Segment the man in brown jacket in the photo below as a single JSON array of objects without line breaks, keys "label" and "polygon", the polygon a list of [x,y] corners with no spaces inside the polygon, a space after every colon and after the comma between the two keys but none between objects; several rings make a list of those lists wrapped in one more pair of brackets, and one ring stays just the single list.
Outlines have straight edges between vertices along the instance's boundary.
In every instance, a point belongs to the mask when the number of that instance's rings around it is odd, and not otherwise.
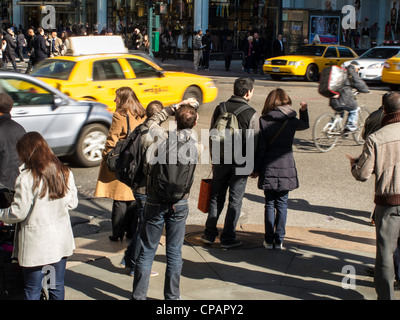
[{"label": "man in brown jacket", "polygon": [[394,270],[393,255],[397,246],[397,242],[400,230],[400,113],[400,92],[393,92],[386,97],[383,108],[384,115],[382,122],[382,128],[369,136],[365,143],[363,153],[359,159],[350,159],[352,167],[352,173],[355,178],[360,181],[367,181],[374,173],[376,177],[375,188],[375,216],[377,247],[375,271],[375,287],[379,300],[385,300],[394,299]]}]

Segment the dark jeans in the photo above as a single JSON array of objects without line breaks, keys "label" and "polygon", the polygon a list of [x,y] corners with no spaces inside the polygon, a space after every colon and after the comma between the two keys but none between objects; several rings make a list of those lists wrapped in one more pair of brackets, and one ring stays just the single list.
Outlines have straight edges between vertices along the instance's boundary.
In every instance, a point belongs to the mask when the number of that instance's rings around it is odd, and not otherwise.
[{"label": "dark jeans", "polygon": [[[43,271],[43,266],[36,267],[22,267],[24,280],[24,296],[25,300],[40,300],[42,285],[42,281],[45,273],[41,271]],[[65,295],[64,280],[66,265],[67,258],[62,258],[59,262],[48,265],[54,268],[54,278],[52,277],[51,272],[47,278],[48,279],[54,279],[54,283],[50,280],[50,285],[48,285],[49,300],[64,300]]]},{"label": "dark jeans", "polygon": [[131,241],[125,253],[125,257],[124,258],[126,265],[132,268],[135,266],[140,253],[141,246],[140,235],[143,224],[143,220],[146,201],[147,196],[145,194],[141,194],[133,193],[137,204],[137,210],[138,222],[134,231],[133,229],[133,236]]},{"label": "dark jeans", "polygon": [[265,198],[265,242],[268,244],[282,244],[285,234],[285,230],[287,218],[287,204],[289,191],[278,192],[273,190],[264,190]]},{"label": "dark jeans", "polygon": [[210,51],[203,50],[203,60],[202,64],[204,68],[205,69],[209,69],[210,52]]},{"label": "dark jeans", "polygon": [[120,201],[114,200],[113,203],[111,216],[112,224],[112,235],[115,237],[123,238],[126,231],[128,237],[132,237],[133,233],[132,229],[136,227],[131,225],[137,220],[137,209],[135,201]]},{"label": "dark jeans", "polygon": [[220,215],[224,207],[227,192],[229,187],[229,201],[223,230],[220,237],[221,243],[230,241],[236,239],[236,234],[235,230],[241,212],[242,202],[246,187],[248,176],[242,176],[236,175],[236,167],[233,165],[214,165],[213,169],[212,190],[208,217],[206,222],[204,234],[207,239],[214,241],[218,234],[217,224]]},{"label": "dark jeans", "polygon": [[189,211],[188,200],[182,200],[174,205],[159,201],[156,199],[148,196],[145,207],[144,218],[144,224],[141,233],[141,238],[142,247],[134,272],[134,277],[132,299],[137,300],[145,300],[147,295],[151,270],[155,254],[165,225],[166,235],[166,251],[167,263],[164,286],[164,296],[166,300],[176,300],[180,299],[180,291],[179,289],[182,266],[182,249],[185,233],[185,224]]},{"label": "dark jeans", "polygon": [[225,55],[225,69],[228,70],[230,69],[231,61],[232,59],[232,55]]}]

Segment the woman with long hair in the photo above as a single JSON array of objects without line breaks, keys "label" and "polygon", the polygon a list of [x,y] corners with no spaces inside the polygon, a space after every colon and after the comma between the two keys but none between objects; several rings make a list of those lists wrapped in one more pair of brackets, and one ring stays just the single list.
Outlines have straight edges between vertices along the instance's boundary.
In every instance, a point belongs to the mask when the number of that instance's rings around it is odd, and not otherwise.
[{"label": "woman with long hair", "polygon": [[259,189],[264,190],[265,200],[265,237],[264,246],[268,249],[282,249],[282,244],[284,239],[287,215],[287,204],[289,192],[299,187],[296,167],[292,147],[294,138],[296,131],[305,130],[309,128],[309,120],[306,102],[301,102],[300,119],[297,118],[297,113],[292,107],[292,101],[288,94],[282,89],[275,89],[267,96],[260,120],[260,131],[255,160],[255,168],[252,177],[259,177],[258,184]]},{"label": "woman with long hair", "polygon": [[135,201],[131,188],[116,179],[115,173],[109,170],[105,161],[107,155],[115,146],[118,141],[126,139],[128,135],[128,120],[131,132],[140,124],[145,120],[146,112],[133,90],[128,87],[121,87],[116,92],[116,97],[114,101],[116,104],[116,108],[103,153],[103,158],[101,162],[95,194],[96,197],[103,197],[113,199],[113,203],[111,216],[112,224],[112,235],[108,236],[111,241],[122,241],[126,233],[127,237],[131,238],[133,234],[132,229],[133,218],[135,210]]},{"label": "woman with long hair", "polygon": [[44,270],[49,270],[50,284],[48,288],[49,298],[55,300],[64,300],[64,279],[67,257],[72,255],[75,248],[74,238],[70,221],[69,211],[77,207],[78,203],[77,191],[72,172],[56,157],[43,137],[38,132],[27,132],[17,143],[16,148],[21,162],[20,173],[15,184],[15,195],[9,211],[4,209],[0,215],[0,220],[12,224],[16,224],[16,228],[13,257],[17,258],[20,266],[22,267],[24,279],[24,291],[26,300],[40,300]]}]

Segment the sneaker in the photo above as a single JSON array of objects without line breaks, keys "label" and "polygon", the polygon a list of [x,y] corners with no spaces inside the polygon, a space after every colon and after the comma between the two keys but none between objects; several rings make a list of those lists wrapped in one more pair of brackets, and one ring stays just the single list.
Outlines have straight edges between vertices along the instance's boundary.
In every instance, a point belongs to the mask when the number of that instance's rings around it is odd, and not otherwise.
[{"label": "sneaker", "polygon": [[222,243],[221,241],[221,248],[227,249],[241,246],[242,245],[242,241],[237,239],[233,239],[235,240],[226,241],[228,242],[224,242]]},{"label": "sneaker", "polygon": [[282,250],[283,248],[283,247],[282,243],[278,244],[275,244],[274,248],[278,250]]},{"label": "sneaker", "polygon": [[214,244],[214,240],[212,240],[208,238],[204,235],[202,237],[201,235],[200,241],[201,241],[206,244]]},{"label": "sneaker", "polygon": [[345,127],[345,131],[350,132],[354,132],[358,130],[358,129],[357,125],[353,124],[347,124]]},{"label": "sneaker", "polygon": [[272,244],[265,243],[267,242],[265,241],[264,240],[263,245],[266,249],[270,250],[274,249],[274,245]]}]

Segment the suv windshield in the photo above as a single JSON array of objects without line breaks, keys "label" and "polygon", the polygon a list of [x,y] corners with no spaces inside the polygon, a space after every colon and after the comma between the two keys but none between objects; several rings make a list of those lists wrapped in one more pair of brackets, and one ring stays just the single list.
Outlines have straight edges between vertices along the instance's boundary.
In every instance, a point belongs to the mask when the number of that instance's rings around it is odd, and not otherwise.
[{"label": "suv windshield", "polygon": [[400,50],[400,49],[392,48],[374,48],[369,50],[362,55],[361,55],[359,59],[388,59],[398,54]]},{"label": "suv windshield", "polygon": [[326,48],[325,46],[316,46],[313,45],[309,46],[302,46],[297,49],[293,52],[292,51],[291,55],[295,55],[318,56],[322,56]]},{"label": "suv windshield", "polygon": [[73,68],[76,63],[71,61],[65,60],[58,60],[46,59],[35,66],[35,67],[31,74],[36,77],[41,77],[57,79],[62,80],[68,80],[68,79]]}]

